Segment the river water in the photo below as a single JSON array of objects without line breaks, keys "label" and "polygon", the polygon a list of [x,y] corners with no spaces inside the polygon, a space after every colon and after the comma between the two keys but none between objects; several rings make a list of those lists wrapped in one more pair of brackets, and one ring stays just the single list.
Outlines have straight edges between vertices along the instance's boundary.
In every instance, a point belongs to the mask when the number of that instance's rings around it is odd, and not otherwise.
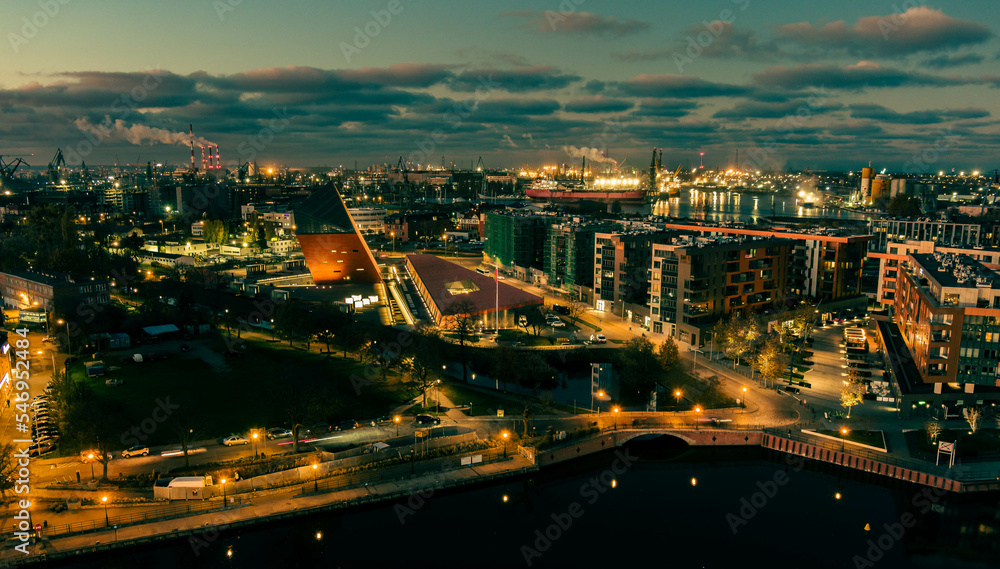
[{"label": "river water", "polygon": [[682,192],[679,196],[649,204],[622,204],[624,211],[628,213],[638,213],[687,218],[711,222],[736,221],[747,223],[756,223],[759,218],[781,217],[828,218],[843,220],[865,220],[865,215],[836,208],[822,208],[821,200],[817,200],[813,207],[807,207],[802,200],[794,197],[721,191],[709,192],[692,190]]},{"label": "river water", "polygon": [[686,568],[781,567],[810,569],[864,567],[891,568],[973,568],[998,566],[998,495],[941,496],[916,486],[858,477],[866,476],[751,448],[704,448],[690,451],[675,439],[660,439],[567,462],[527,477],[466,490],[431,493],[421,499],[341,513],[330,513],[216,535],[209,533],[194,545],[182,541],[62,566],[83,568],[318,567],[675,567]]}]

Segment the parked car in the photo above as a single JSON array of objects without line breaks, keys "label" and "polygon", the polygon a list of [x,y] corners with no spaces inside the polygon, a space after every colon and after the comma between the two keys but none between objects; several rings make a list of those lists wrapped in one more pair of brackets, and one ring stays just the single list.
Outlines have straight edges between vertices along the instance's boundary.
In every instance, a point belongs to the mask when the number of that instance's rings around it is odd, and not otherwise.
[{"label": "parked car", "polygon": [[333,425],[326,423],[321,422],[313,425],[309,427],[308,432],[310,435],[315,436],[332,432],[337,429]]},{"label": "parked car", "polygon": [[869,369],[872,367],[871,364],[863,362],[851,362],[847,364],[849,368],[862,369]]},{"label": "parked car", "polygon": [[556,305],[551,306],[553,311],[564,315],[569,314],[569,310],[567,306],[561,305],[556,304]]},{"label": "parked car", "polygon": [[394,418],[391,416],[381,416],[372,420],[371,423],[372,426],[392,424],[395,422]]},{"label": "parked car", "polygon": [[266,431],[266,435],[267,439],[272,440],[283,438],[288,438],[292,437],[292,431],[288,429],[284,428],[271,428]]},{"label": "parked car", "polygon": [[433,416],[424,414],[418,414],[415,418],[417,423],[421,425],[428,425],[430,424],[435,425],[439,425],[441,422],[441,418]]},{"label": "parked car", "polygon": [[339,423],[338,430],[342,431],[353,430],[361,427],[359,422],[355,420],[346,420]]},{"label": "parked car", "polygon": [[562,321],[557,319],[553,321],[549,324],[554,328],[561,328],[566,326],[566,324]]},{"label": "parked car", "polygon": [[57,338],[52,336],[47,336],[42,339],[43,343],[53,343],[57,341]]},{"label": "parked car", "polygon": [[49,443],[36,443],[29,446],[27,450],[29,457],[34,457],[43,455],[53,451],[56,445]]},{"label": "parked car", "polygon": [[607,341],[606,336],[603,334],[597,334],[595,337],[595,343],[606,343]]},{"label": "parked car", "polygon": [[230,446],[241,445],[249,444],[249,440],[242,436],[233,434],[229,436],[222,439],[222,444],[226,446]]},{"label": "parked car", "polygon": [[149,447],[144,445],[136,445],[127,449],[122,452],[122,458],[130,458],[135,456],[144,457],[148,455],[150,451]]},{"label": "parked car", "polygon": [[787,392],[795,394],[799,394],[800,393],[800,389],[795,387],[789,386],[784,386],[782,389]]}]

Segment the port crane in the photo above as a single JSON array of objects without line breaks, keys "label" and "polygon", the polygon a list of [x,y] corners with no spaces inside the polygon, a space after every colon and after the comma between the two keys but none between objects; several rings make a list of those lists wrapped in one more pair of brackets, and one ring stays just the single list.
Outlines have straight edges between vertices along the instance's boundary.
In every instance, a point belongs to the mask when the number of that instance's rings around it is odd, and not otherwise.
[{"label": "port crane", "polygon": [[[22,165],[29,165],[21,158],[31,155],[0,155],[0,187],[9,189],[13,183],[13,177],[18,168]],[[13,160],[5,161],[5,157],[9,159],[13,158]]]},{"label": "port crane", "polygon": [[56,152],[52,159],[48,165],[48,173],[49,181],[54,184],[59,183],[60,179],[59,174],[61,168],[67,166],[61,148],[57,148]]}]

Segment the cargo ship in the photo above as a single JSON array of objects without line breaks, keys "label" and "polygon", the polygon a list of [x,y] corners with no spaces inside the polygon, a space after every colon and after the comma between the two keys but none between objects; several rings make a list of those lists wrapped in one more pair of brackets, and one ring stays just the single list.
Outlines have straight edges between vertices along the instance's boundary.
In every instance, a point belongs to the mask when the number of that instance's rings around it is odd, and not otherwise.
[{"label": "cargo ship", "polygon": [[600,178],[591,186],[577,182],[563,182],[550,179],[540,178],[535,180],[526,191],[527,197],[538,200],[565,201],[598,201],[602,202],[629,201],[639,202],[644,201],[646,192],[639,184],[639,180],[635,178]]}]

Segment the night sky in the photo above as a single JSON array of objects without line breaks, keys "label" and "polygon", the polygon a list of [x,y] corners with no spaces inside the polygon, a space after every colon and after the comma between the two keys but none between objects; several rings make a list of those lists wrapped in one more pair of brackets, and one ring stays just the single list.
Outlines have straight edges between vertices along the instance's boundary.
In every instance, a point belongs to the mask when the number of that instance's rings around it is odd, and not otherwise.
[{"label": "night sky", "polygon": [[1000,105],[1000,13],[994,0],[957,0],[927,4],[913,2],[738,0],[695,2],[569,0],[545,2],[474,2],[450,0],[297,1],[229,0],[7,0],[0,5],[0,25],[5,41],[0,77],[0,155],[35,153],[27,162],[43,167],[60,146],[71,166],[154,160],[180,166],[188,160],[188,123],[193,123],[199,142],[220,144],[224,166],[253,159],[261,165],[316,166],[393,163],[402,155],[419,164],[467,166],[481,155],[489,168],[578,160],[581,152],[647,167],[652,146],[663,148],[664,166],[697,164],[699,152],[705,152],[705,166],[734,166],[737,148],[743,163],[765,168],[857,169],[868,163],[894,171],[996,169]]}]

